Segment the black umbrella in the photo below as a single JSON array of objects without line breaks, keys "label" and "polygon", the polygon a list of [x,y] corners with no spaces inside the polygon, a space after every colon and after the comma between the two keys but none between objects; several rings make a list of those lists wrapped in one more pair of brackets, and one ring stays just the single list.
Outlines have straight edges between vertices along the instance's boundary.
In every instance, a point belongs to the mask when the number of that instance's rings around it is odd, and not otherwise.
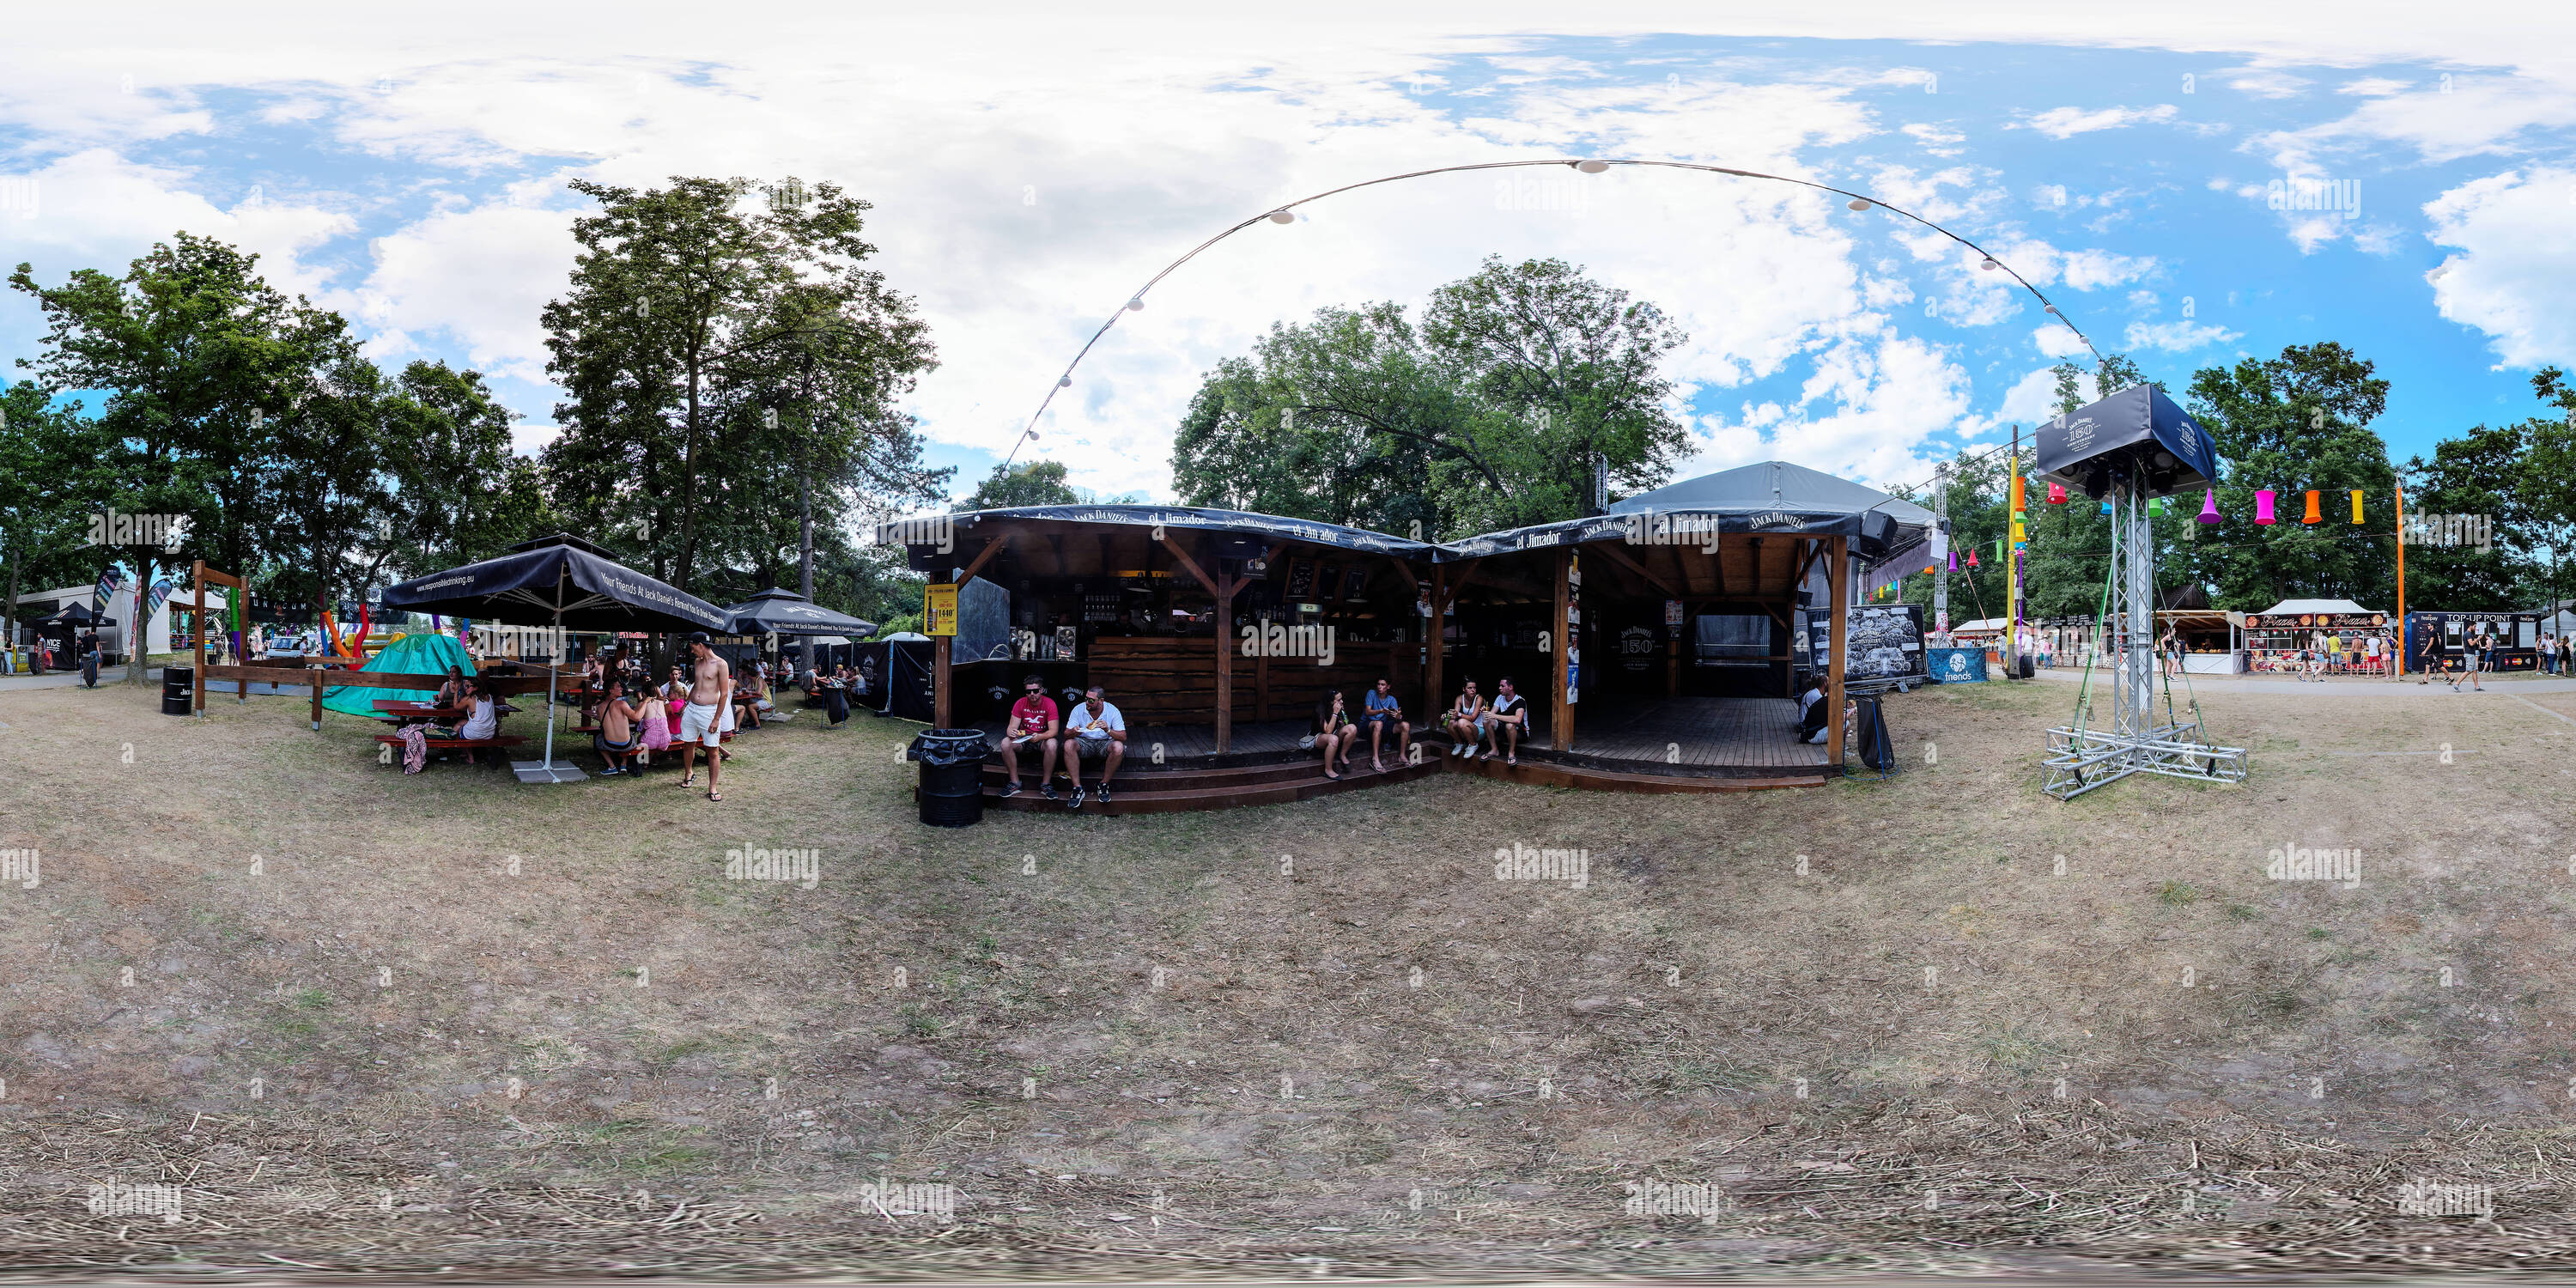
[{"label": "black umbrella", "polygon": [[725,610],[735,616],[737,634],[772,633],[793,636],[830,635],[870,636],[878,629],[875,624],[815,605],[806,596],[779,588],[761,591],[750,599]]},{"label": "black umbrella", "polygon": [[[383,592],[383,609],[553,626],[558,632],[677,631],[735,632],[734,614],[617,563],[600,548],[577,537],[559,534],[519,543],[510,554],[400,583]],[[513,769],[523,781],[576,781],[580,771],[552,764],[555,688],[550,667],[546,758],[542,763],[514,762]]]}]

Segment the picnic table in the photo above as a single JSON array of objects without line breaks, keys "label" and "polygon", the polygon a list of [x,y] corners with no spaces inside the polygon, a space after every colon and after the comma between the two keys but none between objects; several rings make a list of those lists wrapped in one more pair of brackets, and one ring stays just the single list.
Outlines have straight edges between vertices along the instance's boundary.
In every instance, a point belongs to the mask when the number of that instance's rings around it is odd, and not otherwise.
[{"label": "picnic table", "polygon": [[399,727],[414,723],[450,723],[463,720],[469,713],[465,708],[457,706],[441,706],[433,702],[398,700],[375,700],[372,704],[375,710],[385,714],[375,717]]}]

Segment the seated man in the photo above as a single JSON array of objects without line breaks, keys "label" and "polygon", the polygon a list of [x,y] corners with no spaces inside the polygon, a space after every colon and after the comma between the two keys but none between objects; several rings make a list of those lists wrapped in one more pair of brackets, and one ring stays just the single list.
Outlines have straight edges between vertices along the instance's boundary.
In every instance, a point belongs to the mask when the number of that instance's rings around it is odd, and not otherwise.
[{"label": "seated man", "polygon": [[642,714],[628,701],[623,680],[611,678],[607,683],[606,695],[597,712],[602,727],[594,736],[594,745],[607,763],[602,776],[612,776],[625,772],[626,759],[637,751],[640,742],[638,726]]},{"label": "seated man", "polygon": [[1454,742],[1449,754],[1456,756],[1471,755],[1484,740],[1487,714],[1485,705],[1473,680],[1468,680],[1452,708],[1444,714],[1444,727]]},{"label": "seated man", "polygon": [[1067,808],[1079,810],[1087,797],[1080,778],[1080,765],[1085,758],[1102,761],[1097,795],[1104,806],[1110,802],[1109,781],[1123,759],[1126,734],[1121,713],[1114,705],[1106,704],[1104,687],[1094,684],[1085,691],[1085,701],[1077,705],[1067,718],[1061,748],[1063,763],[1073,788]]},{"label": "seated man", "polygon": [[[1007,780],[1000,794],[1006,798],[1020,793],[1021,785],[1017,756],[1020,749],[1035,743],[1041,760],[1041,793],[1047,800],[1057,799],[1051,782],[1060,748],[1057,741],[1063,733],[1059,706],[1045,694],[1042,677],[1032,674],[1024,677],[1022,697],[1011,708],[999,749]],[[847,718],[845,705],[840,718]]]},{"label": "seated man", "polygon": [[1513,680],[1507,675],[1500,678],[1488,719],[1490,742],[1482,754],[1487,760],[1493,756],[1498,745],[1505,754],[1507,764],[1517,765],[1516,747],[1526,732],[1529,710],[1525,699],[1517,694]]},{"label": "seated man", "polygon": [[1390,679],[1380,677],[1365,698],[1363,724],[1367,727],[1371,744],[1373,769],[1383,771],[1381,746],[1384,735],[1392,728],[1395,733],[1397,754],[1400,760],[1409,759],[1410,724],[1402,718],[1402,706],[1392,692]]},{"label": "seated man", "polygon": [[1800,712],[1798,735],[1802,743],[1821,743],[1826,733],[1828,709],[1826,705],[1827,683],[1823,675],[1811,675],[1809,683],[1799,696]]}]

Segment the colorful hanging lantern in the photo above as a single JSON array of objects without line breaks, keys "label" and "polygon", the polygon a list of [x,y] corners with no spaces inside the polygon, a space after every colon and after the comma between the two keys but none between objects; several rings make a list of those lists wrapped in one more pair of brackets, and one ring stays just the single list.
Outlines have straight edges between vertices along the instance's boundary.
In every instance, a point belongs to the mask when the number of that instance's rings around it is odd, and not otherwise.
[{"label": "colorful hanging lantern", "polygon": [[1960,561],[1958,551],[1954,549],[1948,555],[1949,571],[1956,573],[1960,567]]},{"label": "colorful hanging lantern", "polygon": [[1966,565],[1969,569],[1980,567],[1978,552],[1972,548],[1968,554]]},{"label": "colorful hanging lantern", "polygon": [[2010,510],[2017,514],[2023,512],[2026,507],[2025,482],[2023,476],[2015,475],[2012,480]]},{"label": "colorful hanging lantern", "polygon": [[2320,507],[2320,491],[2310,489],[2306,494],[2306,504],[2303,522],[2307,524],[2316,524],[2322,522]]},{"label": "colorful hanging lantern", "polygon": [[2351,523],[2358,526],[2364,522],[2363,507],[2363,492],[2359,489],[2352,489],[2350,493],[2351,515]]},{"label": "colorful hanging lantern", "polygon": [[2066,490],[2062,484],[2051,482],[2049,486],[2047,500],[2049,504],[2056,505],[2066,504],[2069,498]]},{"label": "colorful hanging lantern", "polygon": [[2257,511],[2255,521],[2258,525],[2269,525],[2277,523],[2275,512],[2275,502],[2277,494],[2273,489],[2259,489],[2256,493],[2256,505]]},{"label": "colorful hanging lantern", "polygon": [[2113,514],[2113,503],[2107,499],[2100,502],[2100,512],[2107,516]]},{"label": "colorful hanging lantern", "polygon": [[2203,509],[2197,520],[2203,524],[2216,524],[2222,522],[2223,518],[2215,505],[2214,486],[2205,490],[2205,500]]},{"label": "colorful hanging lantern", "polygon": [[2152,516],[2161,517],[2167,514],[2166,499],[2162,497],[2151,498],[2149,505],[2149,511]]}]

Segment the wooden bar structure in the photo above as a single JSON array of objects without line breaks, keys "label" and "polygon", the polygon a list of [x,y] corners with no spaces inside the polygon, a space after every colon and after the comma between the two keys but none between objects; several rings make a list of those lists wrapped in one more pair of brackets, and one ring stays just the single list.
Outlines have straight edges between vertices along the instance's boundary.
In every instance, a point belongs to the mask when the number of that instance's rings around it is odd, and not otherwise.
[{"label": "wooden bar structure", "polygon": [[[1859,567],[1909,552],[1933,520],[1930,513],[1856,484],[1776,462],[1675,484],[1624,503],[1715,489],[1730,499],[1701,508],[1631,509],[1431,545],[1335,525],[1230,511],[1126,505],[1049,506],[900,520],[881,528],[880,540],[906,543],[910,566],[965,584],[980,572],[985,603],[1002,603],[1010,621],[1004,646],[989,622],[936,647],[937,720],[997,735],[1023,673],[1036,673],[1060,703],[1098,683],[1131,730],[1117,812],[1232,807],[1400,780],[1394,772],[1329,783],[1301,741],[1316,705],[1337,690],[1354,713],[1377,678],[1388,679],[1420,746],[1396,749],[1406,771],[1456,769],[1514,781],[1626,791],[1708,792],[1820,783],[1841,773],[1848,624]],[[1507,675],[1531,714],[1515,763],[1450,756],[1437,718],[1470,679],[1488,699]],[[1798,677],[1808,671],[1825,678],[1822,741],[1799,740]],[[1035,810],[1055,803],[1028,793],[1001,799],[999,765],[987,767],[994,807]]]}]

